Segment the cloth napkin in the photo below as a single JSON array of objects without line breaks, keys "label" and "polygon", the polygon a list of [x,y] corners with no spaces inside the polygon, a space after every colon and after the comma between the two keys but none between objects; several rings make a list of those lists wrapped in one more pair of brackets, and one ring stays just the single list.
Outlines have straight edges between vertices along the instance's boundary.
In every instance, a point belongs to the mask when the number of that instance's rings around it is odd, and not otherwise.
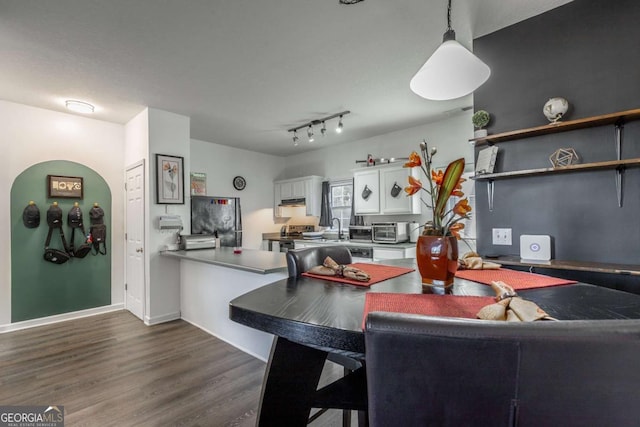
[{"label": "cloth napkin", "polygon": [[483,261],[481,257],[477,253],[473,252],[468,252],[458,259],[458,269],[469,269],[478,270],[497,269],[501,267],[501,264],[491,262],[487,262]]},{"label": "cloth napkin", "polygon": [[340,265],[334,261],[331,257],[326,257],[322,265],[313,267],[307,272],[314,274],[328,276],[339,276],[359,281],[366,282],[370,280],[370,275],[362,270],[354,267],[344,265]]},{"label": "cloth napkin", "polygon": [[522,299],[510,286],[501,281],[494,281],[490,284],[496,293],[496,303],[491,304],[484,307],[477,313],[477,318],[487,320],[501,320],[511,322],[518,322],[544,320],[557,320],[549,315],[536,304],[530,301]]}]

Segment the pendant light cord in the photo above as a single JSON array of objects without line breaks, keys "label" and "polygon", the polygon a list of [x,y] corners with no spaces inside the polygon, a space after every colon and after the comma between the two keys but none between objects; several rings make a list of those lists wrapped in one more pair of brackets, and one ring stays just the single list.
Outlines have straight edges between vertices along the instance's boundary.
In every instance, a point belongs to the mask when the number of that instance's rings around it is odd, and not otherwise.
[{"label": "pendant light cord", "polygon": [[447,18],[447,22],[448,26],[446,31],[443,36],[443,42],[449,41],[450,40],[455,40],[455,32],[452,28],[451,23],[452,0],[448,0]]}]

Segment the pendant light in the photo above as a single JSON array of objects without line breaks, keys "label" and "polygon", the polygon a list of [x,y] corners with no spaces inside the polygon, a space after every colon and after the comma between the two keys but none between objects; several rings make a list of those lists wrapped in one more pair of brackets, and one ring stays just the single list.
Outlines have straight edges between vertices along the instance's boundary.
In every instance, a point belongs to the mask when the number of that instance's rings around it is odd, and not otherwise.
[{"label": "pendant light", "polygon": [[455,32],[451,26],[451,0],[448,3],[447,20],[448,26],[443,38],[443,42],[411,80],[410,87],[413,92],[422,97],[431,100],[446,100],[455,99],[470,94],[483,84],[489,77],[491,72],[488,66],[455,40]]}]

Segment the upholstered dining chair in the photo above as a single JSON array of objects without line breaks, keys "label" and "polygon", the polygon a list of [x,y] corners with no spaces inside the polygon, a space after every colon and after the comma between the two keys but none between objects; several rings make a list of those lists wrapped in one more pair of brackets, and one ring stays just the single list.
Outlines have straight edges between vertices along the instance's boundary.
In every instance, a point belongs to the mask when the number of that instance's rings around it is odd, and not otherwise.
[{"label": "upholstered dining chair", "polygon": [[[339,264],[348,264],[352,263],[352,258],[349,250],[344,246],[319,246],[321,247],[305,248],[286,252],[286,257],[288,269],[288,274],[290,278],[300,277],[302,273],[307,271],[315,266],[322,265],[324,259],[328,256]],[[343,367],[345,376],[350,374],[363,366],[362,361],[355,359],[343,354],[330,352],[326,359]],[[350,410],[343,410],[343,426],[348,427],[351,423],[351,417]],[[360,410],[359,419],[359,425],[366,425],[366,413]],[[323,410],[315,414],[310,418],[310,422],[314,420],[329,408],[323,408]]]},{"label": "upholstered dining chair", "polygon": [[513,323],[433,317],[376,312],[368,314],[365,333],[369,420],[371,426],[572,426],[637,426],[640,422],[640,362],[640,320],[601,320]]},{"label": "upholstered dining chair", "polygon": [[313,267],[323,264],[324,259],[328,256],[339,264],[348,264],[352,263],[352,258],[350,252],[347,247],[343,246],[318,246],[320,247],[306,248],[289,251],[286,253],[286,257],[289,277],[299,277],[302,273],[307,271]]}]

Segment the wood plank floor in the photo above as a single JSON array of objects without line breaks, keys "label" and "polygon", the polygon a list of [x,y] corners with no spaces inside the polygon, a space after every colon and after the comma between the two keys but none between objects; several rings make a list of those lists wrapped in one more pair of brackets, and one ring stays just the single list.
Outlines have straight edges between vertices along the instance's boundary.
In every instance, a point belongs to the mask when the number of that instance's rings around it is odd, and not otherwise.
[{"label": "wood plank floor", "polygon": [[[264,363],[195,327],[181,320],[148,327],[127,311],[120,311],[0,335],[0,405],[64,405],[66,426],[254,426],[265,367]],[[331,411],[314,422],[315,426],[340,426],[340,411]],[[326,370],[325,381],[339,374],[339,368]]]}]

